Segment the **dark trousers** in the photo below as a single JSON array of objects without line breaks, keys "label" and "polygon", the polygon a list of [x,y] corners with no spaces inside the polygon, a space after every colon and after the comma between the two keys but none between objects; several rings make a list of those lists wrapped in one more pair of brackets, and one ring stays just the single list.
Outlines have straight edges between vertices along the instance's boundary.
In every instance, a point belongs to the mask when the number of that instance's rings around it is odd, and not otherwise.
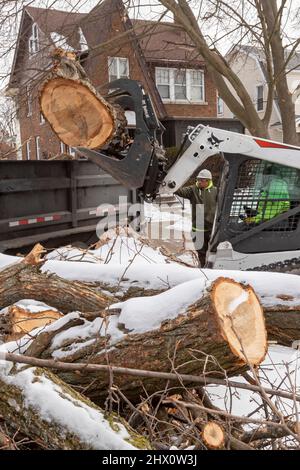
[{"label": "dark trousers", "polygon": [[191,235],[192,239],[195,244],[195,246],[197,253],[200,265],[203,267],[205,264],[206,258],[206,254],[208,250],[208,247],[212,231],[212,226],[210,225],[206,225],[204,229],[204,232],[202,232],[202,244],[201,248],[196,249],[198,248],[197,247],[199,240],[197,240],[197,231],[192,231]]}]

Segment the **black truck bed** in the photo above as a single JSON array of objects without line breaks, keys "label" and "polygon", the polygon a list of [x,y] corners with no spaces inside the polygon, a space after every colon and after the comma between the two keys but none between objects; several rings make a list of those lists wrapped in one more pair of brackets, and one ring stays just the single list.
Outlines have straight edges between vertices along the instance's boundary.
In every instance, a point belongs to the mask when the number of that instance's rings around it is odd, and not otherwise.
[{"label": "black truck bed", "polygon": [[[135,192],[129,190],[121,185],[92,162],[85,160],[81,161],[0,161],[0,252],[13,252],[22,248],[27,248],[39,242],[50,247],[56,247],[60,243],[72,242],[76,241],[86,243],[96,240],[96,226],[106,213],[117,213],[120,218],[125,216],[127,208],[125,203],[135,202]],[[120,196],[122,204],[119,211],[119,200]],[[101,210],[97,209],[101,204]]]}]

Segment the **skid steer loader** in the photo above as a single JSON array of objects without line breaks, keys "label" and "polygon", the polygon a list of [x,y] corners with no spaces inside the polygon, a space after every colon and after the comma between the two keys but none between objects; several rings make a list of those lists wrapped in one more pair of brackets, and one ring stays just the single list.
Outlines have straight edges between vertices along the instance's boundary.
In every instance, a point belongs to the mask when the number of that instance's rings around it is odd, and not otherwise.
[{"label": "skid steer loader", "polygon": [[181,153],[170,169],[166,171],[166,161],[162,144],[163,127],[156,116],[151,100],[140,83],[127,79],[121,79],[109,84],[110,92],[114,94],[114,101],[125,110],[135,114],[135,128],[131,129],[132,143],[126,150],[116,154],[115,145],[113,155],[108,144],[105,149],[93,150],[81,147],[76,148],[82,155],[93,161],[125,186],[132,189],[137,189],[140,197],[149,202],[154,200],[159,193],[175,193],[209,157],[219,154],[224,158],[224,164],[218,190],[217,209],[206,262],[208,267],[222,269],[253,269],[287,271],[300,266],[300,148],[276,142],[201,125],[188,129],[183,143]]}]

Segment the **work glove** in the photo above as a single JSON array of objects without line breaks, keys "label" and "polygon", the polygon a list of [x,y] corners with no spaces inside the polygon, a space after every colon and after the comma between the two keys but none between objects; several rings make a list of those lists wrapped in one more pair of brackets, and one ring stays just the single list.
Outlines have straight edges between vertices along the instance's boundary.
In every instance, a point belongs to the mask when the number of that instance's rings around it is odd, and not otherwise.
[{"label": "work glove", "polygon": [[245,217],[244,222],[244,223],[248,225],[250,224],[254,224],[255,222],[255,217]]}]

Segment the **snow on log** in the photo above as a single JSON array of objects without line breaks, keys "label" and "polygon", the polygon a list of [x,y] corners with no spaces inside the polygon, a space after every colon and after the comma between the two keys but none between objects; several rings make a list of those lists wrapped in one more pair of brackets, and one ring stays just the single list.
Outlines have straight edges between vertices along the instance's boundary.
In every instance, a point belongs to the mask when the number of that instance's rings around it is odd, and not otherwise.
[{"label": "snow on log", "polygon": [[51,372],[36,368],[21,367],[13,368],[11,363],[0,361],[0,385],[1,389],[0,404],[0,413],[10,425],[35,441],[40,442],[48,449],[71,450],[94,449],[112,450],[149,449],[150,445],[147,440],[132,430],[128,424],[122,419],[113,414],[106,416],[102,410],[86,398],[74,390]]},{"label": "snow on log", "polygon": [[[83,318],[84,325],[64,330],[54,336],[49,347],[44,348],[40,358],[52,358],[66,362],[88,362],[92,364],[109,364],[121,367],[136,368],[138,363],[138,369],[169,372],[173,369],[169,358],[174,358],[174,365],[181,374],[200,374],[211,371],[225,371],[230,375],[236,375],[245,371],[249,364],[256,366],[263,361],[267,348],[267,341],[262,308],[252,288],[228,279],[218,279],[203,292],[196,284],[187,292],[187,283],[155,297],[131,299],[123,303],[113,305],[107,312],[106,318],[96,318],[91,322]],[[86,393],[95,401],[103,400],[107,395],[108,372],[101,372],[85,374],[82,370],[79,375],[72,371],[59,372],[60,377],[69,384],[89,386]],[[136,400],[145,389],[149,394],[165,386],[165,380],[149,377],[129,381],[127,375],[115,375],[114,384],[120,387],[127,396]],[[46,332],[55,328],[60,329],[74,314],[80,318],[80,314],[73,313],[56,322],[42,331]],[[39,336],[34,340],[32,331],[30,348],[34,348]],[[15,348],[15,344],[7,344],[7,348],[12,352]],[[24,344],[29,345],[28,338],[24,337]],[[21,351],[27,354],[26,348]]]},{"label": "snow on log", "polygon": [[15,263],[0,271],[0,308],[4,308],[14,304],[22,299],[34,299],[46,303],[52,307],[63,313],[74,311],[88,312],[101,311],[107,307],[111,302],[111,297],[103,293],[91,288],[85,284],[78,282],[72,282],[59,277],[54,274],[41,273],[41,268],[43,263],[39,258],[35,256],[35,249],[41,246],[38,245],[28,256],[19,262]]},{"label": "snow on log", "polygon": [[[47,255],[48,260],[40,264],[40,269],[36,269],[33,277],[34,289],[30,289],[30,284],[23,287],[23,281],[28,281],[30,276],[16,277],[9,281],[15,285],[14,296],[9,295],[12,291],[0,288],[0,306],[10,305],[20,298],[33,298],[43,301],[65,313],[75,310],[84,312],[97,311],[97,308],[111,303],[107,294],[108,290],[120,300],[136,297],[152,296],[189,281],[181,297],[187,298],[189,290],[198,288],[198,298],[202,295],[206,280],[214,281],[219,277],[227,277],[252,286],[263,306],[269,339],[275,340],[282,345],[289,346],[300,337],[300,276],[291,274],[239,271],[200,269],[185,266],[175,262],[137,237],[128,236],[124,233],[105,241],[95,250],[81,251],[73,247],[63,247]],[[23,259],[1,254],[0,259],[0,267],[7,268]],[[60,287],[60,292],[64,291],[65,296],[58,296],[55,290],[56,285]],[[148,300],[144,299],[141,308],[146,309]],[[0,280],[4,279],[5,273],[0,271]],[[48,293],[45,284],[53,288]],[[58,276],[62,279],[56,282],[54,275]],[[46,277],[37,277],[42,272]],[[38,288],[41,281],[42,291]],[[13,274],[18,272],[11,268]],[[103,302],[97,296],[103,297]],[[96,288],[91,287],[91,282]],[[87,296],[83,293],[88,292]]]},{"label": "snow on log", "polygon": [[54,54],[55,65],[50,75],[40,91],[40,106],[43,114],[60,140],[71,147],[84,147],[92,149],[102,147],[116,138],[122,139],[127,123],[124,112],[120,107],[109,103],[99,94],[88,79],[84,71],[76,57],[69,54],[65,54],[63,50],[57,49]]}]

